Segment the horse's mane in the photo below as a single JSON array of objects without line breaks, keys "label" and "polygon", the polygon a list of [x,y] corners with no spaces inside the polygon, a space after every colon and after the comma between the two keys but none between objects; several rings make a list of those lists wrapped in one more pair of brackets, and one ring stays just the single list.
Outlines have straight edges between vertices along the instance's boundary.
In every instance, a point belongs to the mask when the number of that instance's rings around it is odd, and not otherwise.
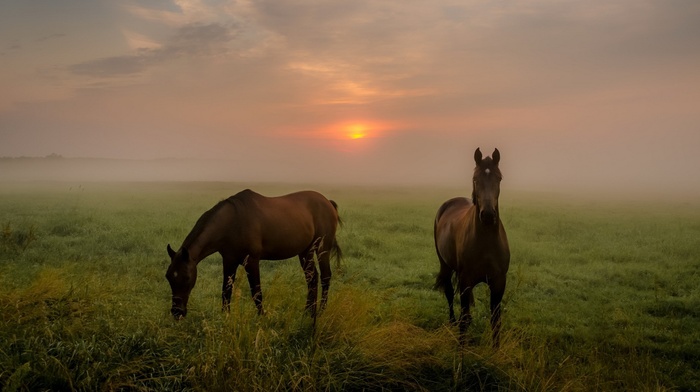
[{"label": "horse's mane", "polygon": [[223,206],[230,203],[237,206],[241,203],[245,203],[252,198],[255,193],[249,189],[246,189],[226,199],[220,201],[210,209],[202,214],[195,224],[193,228],[185,239],[182,246],[187,249],[202,232],[208,224],[212,217],[216,215]]},{"label": "horse's mane", "polygon": [[202,232],[213,216],[227,203],[227,199],[218,202],[217,204],[207,211],[203,213],[197,221],[192,229],[185,239],[182,246],[184,248],[188,248],[194,241]]}]

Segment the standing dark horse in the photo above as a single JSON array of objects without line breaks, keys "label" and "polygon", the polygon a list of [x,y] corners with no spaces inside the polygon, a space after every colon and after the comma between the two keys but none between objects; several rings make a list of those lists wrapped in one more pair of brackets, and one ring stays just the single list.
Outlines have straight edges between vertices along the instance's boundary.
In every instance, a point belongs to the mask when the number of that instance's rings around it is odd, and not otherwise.
[{"label": "standing dark horse", "polygon": [[178,320],[186,315],[188,299],[197,277],[197,264],[206,257],[216,252],[220,253],[223,259],[222,309],[228,310],[237,268],[242,264],[246,272],[253,300],[260,315],[263,311],[259,264],[260,260],[280,260],[298,256],[305,273],[308,290],[306,309],[315,320],[317,302],[318,274],[314,259],[315,254],[320,267],[322,291],[321,310],[325,306],[331,278],[330,261],[331,251],[340,259],[341,252],[336,240],[336,228],[340,221],[336,203],[313,191],[304,191],[277,197],[266,197],[247,189],[220,202],[201,216],[176,253],[168,244],[167,249],[171,262],[166,274],[172,290],[172,315]]},{"label": "standing dark horse", "polygon": [[440,270],[436,279],[435,288],[443,290],[448,303],[451,323],[456,321],[453,307],[454,291],[452,283],[452,275],[456,272],[461,305],[461,312],[459,323],[461,343],[465,341],[465,332],[471,322],[470,307],[474,302],[472,290],[477,283],[486,282],[490,289],[491,322],[494,346],[499,346],[500,320],[500,305],[506,286],[506,275],[509,267],[510,253],[506,233],[499,217],[498,201],[502,176],[498,166],[500,154],[496,148],[491,157],[482,158],[482,152],[477,148],[474,155],[476,166],[474,171],[472,200],[462,197],[454,198],[444,203],[438,211],[434,227],[435,245],[440,264]]}]

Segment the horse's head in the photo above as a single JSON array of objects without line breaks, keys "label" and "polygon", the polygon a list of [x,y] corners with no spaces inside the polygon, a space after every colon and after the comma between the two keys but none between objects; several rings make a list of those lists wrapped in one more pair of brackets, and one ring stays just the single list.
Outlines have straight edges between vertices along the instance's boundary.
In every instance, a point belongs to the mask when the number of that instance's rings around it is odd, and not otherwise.
[{"label": "horse's head", "polygon": [[498,166],[500,159],[500,153],[496,148],[491,157],[482,158],[482,152],[477,148],[474,154],[476,165],[473,177],[473,188],[472,199],[478,210],[478,217],[481,222],[486,225],[493,225],[498,223],[498,200],[500,192],[500,184],[502,176]]},{"label": "horse's head", "polygon": [[190,293],[195,284],[197,276],[197,271],[196,264],[189,261],[189,254],[186,248],[182,248],[176,253],[168,243],[167,250],[171,259],[171,263],[166,273],[166,277],[170,284],[172,292],[172,305],[171,312],[174,318],[178,320],[185,317],[187,313],[187,305]]}]

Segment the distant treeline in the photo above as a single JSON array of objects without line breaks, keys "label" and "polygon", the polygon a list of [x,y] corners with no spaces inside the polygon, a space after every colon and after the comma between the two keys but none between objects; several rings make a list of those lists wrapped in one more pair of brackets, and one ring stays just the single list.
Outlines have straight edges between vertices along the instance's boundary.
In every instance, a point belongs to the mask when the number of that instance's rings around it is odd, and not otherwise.
[{"label": "distant treeline", "polygon": [[16,157],[0,157],[0,160],[4,161],[13,160],[34,160],[55,159],[65,159],[62,155],[54,153],[49,154],[43,157],[28,157],[24,156]]}]

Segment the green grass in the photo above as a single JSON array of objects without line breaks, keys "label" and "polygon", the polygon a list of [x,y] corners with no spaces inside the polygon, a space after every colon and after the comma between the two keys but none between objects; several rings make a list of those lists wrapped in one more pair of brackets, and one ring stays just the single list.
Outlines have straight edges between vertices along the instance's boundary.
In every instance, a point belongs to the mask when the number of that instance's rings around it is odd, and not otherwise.
[{"label": "green grass", "polygon": [[[240,184],[216,183],[0,184],[0,359],[1,390],[383,390],[700,390],[700,205],[588,201],[502,190],[501,213],[509,236],[512,258],[504,304],[502,348],[490,348],[487,287],[475,289],[474,321],[468,332],[472,344],[460,351],[455,328],[448,325],[445,297],[431,289],[438,268],[431,235],[434,214],[443,200],[467,191],[416,189],[380,189],[324,186],[315,188],[338,202],[344,225],[338,237],[345,256],[340,269],[335,267],[328,307],[314,326],[303,313],[306,285],[297,259],[263,263],[261,274],[267,315],[257,317],[243,271],[237,275],[231,313],[220,313],[221,259],[216,255],[202,261],[186,319],[175,323],[169,315],[170,290],[164,275],[168,262],[165,245],[179,246],[199,216],[218,201],[244,188]],[[283,194],[299,187],[265,185],[254,188],[266,194]]]}]

